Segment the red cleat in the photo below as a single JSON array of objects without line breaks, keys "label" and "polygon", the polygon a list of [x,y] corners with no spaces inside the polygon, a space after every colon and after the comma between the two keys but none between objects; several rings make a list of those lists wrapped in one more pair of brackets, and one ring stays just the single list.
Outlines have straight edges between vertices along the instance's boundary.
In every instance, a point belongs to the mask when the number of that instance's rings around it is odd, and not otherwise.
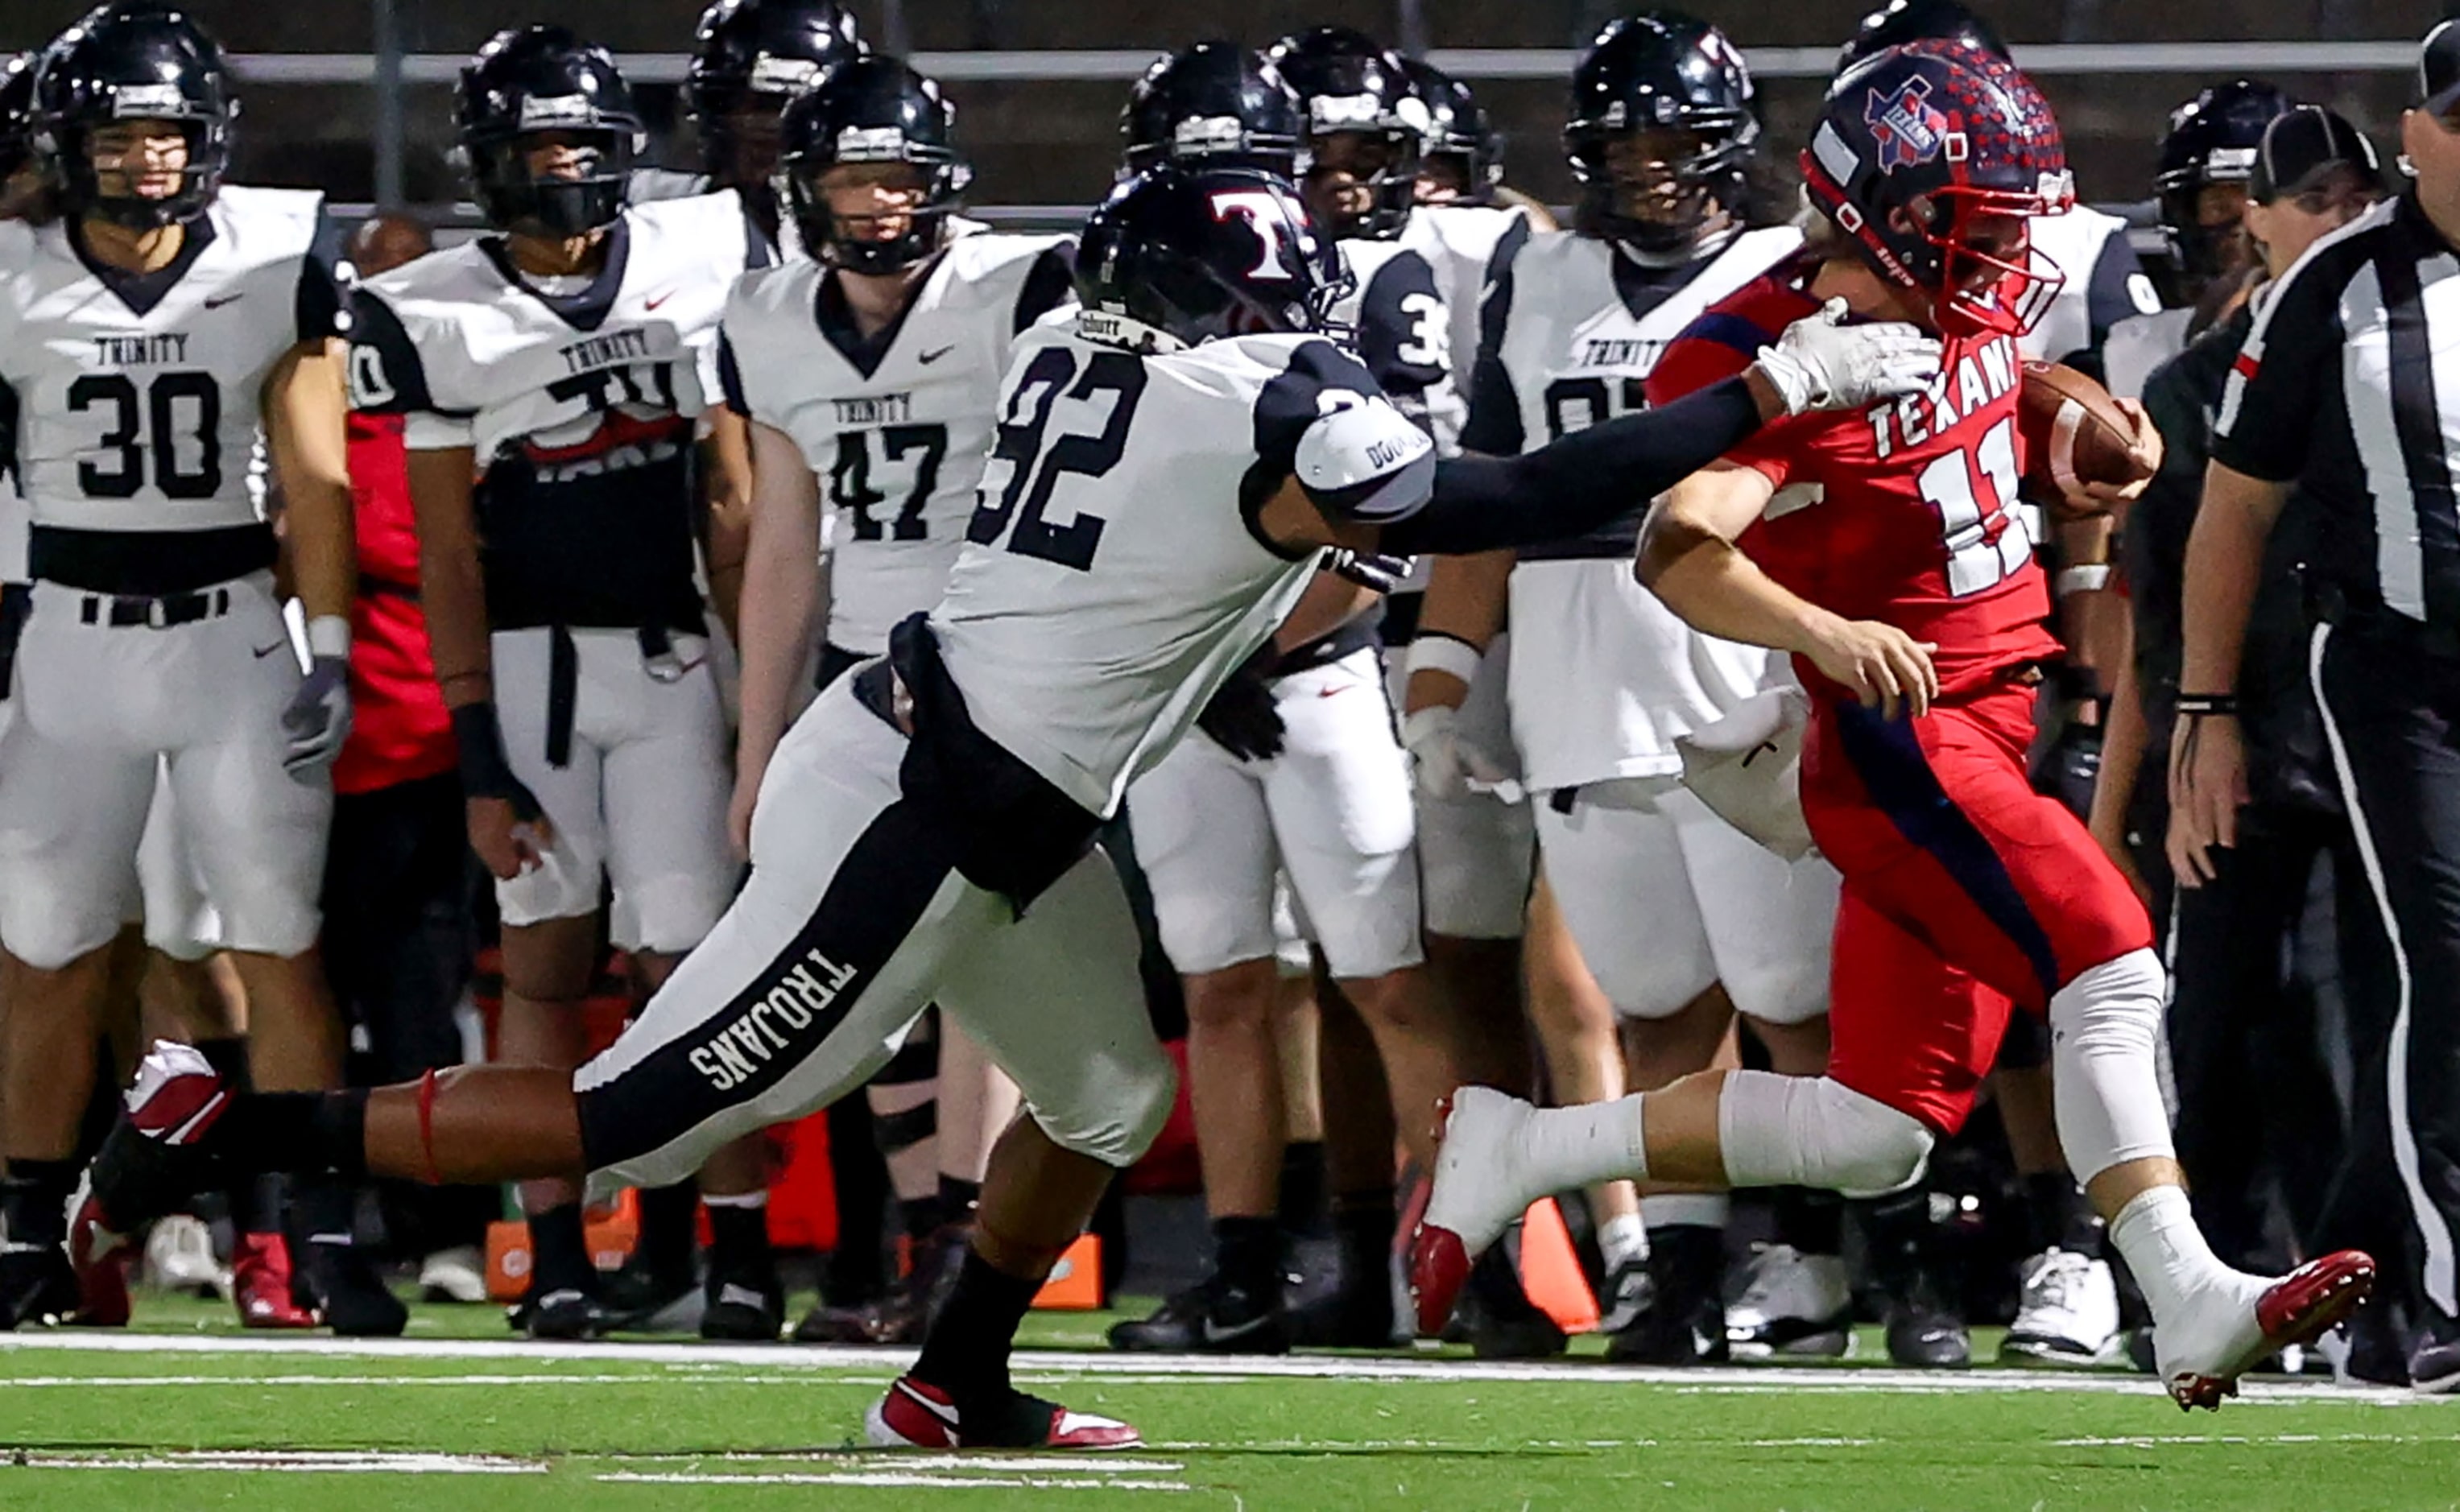
[{"label": "red cleat", "polygon": [[277,1233],[240,1234],[233,1265],[233,1294],[244,1328],[272,1330],[306,1330],[319,1327],[318,1314],[296,1302],[291,1259],[285,1237]]},{"label": "red cleat", "polygon": [[133,1312],[127,1277],[137,1250],[133,1241],[109,1231],[97,1204],[90,1196],[81,1201],[73,1219],[68,1250],[81,1298],[78,1321],[88,1327],[125,1328]]},{"label": "red cleat", "polygon": [[1409,1256],[1409,1284],[1415,1306],[1415,1328],[1420,1336],[1432,1337],[1439,1335],[1450,1319],[1460,1291],[1470,1275],[1474,1264],[1460,1236],[1447,1228],[1422,1222],[1412,1233]]},{"label": "red cleat", "polygon": [[[875,1446],[945,1450],[976,1448],[1110,1450],[1141,1445],[1141,1434],[1129,1424],[1094,1415],[1075,1413],[1052,1402],[1013,1392],[989,1413],[963,1414],[948,1393],[909,1374],[898,1379],[866,1415],[866,1438]],[[986,1417],[991,1420],[967,1423],[962,1418]]]},{"label": "red cleat", "polygon": [[2222,1399],[2238,1394],[2238,1376],[2257,1362],[2292,1344],[2307,1344],[2346,1317],[2371,1292],[2376,1273],[2374,1259],[2360,1250],[2343,1250],[2307,1262],[2263,1290],[2253,1308],[2258,1335],[2219,1368],[2204,1372],[2169,1372],[2169,1389],[2182,1410],[2216,1410]]}]

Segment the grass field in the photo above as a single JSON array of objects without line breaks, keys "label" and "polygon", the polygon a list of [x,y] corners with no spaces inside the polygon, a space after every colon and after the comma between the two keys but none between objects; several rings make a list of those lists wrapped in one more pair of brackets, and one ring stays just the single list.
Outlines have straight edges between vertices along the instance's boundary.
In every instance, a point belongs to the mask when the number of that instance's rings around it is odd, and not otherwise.
[{"label": "grass field", "polygon": [[1869,1366],[1643,1374],[1580,1362],[1503,1368],[1398,1356],[1315,1354],[1249,1365],[1088,1354],[1105,1315],[1037,1315],[1020,1378],[1071,1404],[1131,1418],[1150,1447],[1117,1457],[890,1455],[859,1448],[859,1415],[903,1362],[897,1354],[640,1342],[546,1348],[511,1340],[490,1310],[421,1308],[405,1341],[351,1345],[314,1336],[233,1336],[222,1307],[153,1301],[133,1332],[0,1335],[0,1510],[193,1507],[524,1510],[531,1508],[1103,1508],[1141,1502],[1243,1509],[1454,1508],[2421,1509],[2460,1507],[2460,1403],[2260,1381],[2219,1415],[2182,1416],[2141,1378],[2114,1373],[1918,1375]]}]

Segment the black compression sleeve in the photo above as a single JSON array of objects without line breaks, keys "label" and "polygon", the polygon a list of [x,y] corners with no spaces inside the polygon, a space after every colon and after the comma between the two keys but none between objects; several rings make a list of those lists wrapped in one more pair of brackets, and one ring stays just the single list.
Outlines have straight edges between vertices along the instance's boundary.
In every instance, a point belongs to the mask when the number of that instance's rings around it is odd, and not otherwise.
[{"label": "black compression sleeve", "polygon": [[1741,377],[1725,381],[1669,405],[1594,425],[1518,457],[1459,456],[1438,462],[1432,494],[1422,509],[1382,528],[1378,549],[1395,554],[1465,554],[1580,537],[1622,515],[1642,514],[1655,496],[1732,448],[1761,426],[1758,404]]}]

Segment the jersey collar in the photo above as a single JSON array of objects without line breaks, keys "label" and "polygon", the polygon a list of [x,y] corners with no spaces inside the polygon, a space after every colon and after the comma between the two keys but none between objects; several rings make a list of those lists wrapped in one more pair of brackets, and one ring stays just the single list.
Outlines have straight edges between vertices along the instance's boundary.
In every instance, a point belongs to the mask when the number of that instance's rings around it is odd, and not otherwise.
[{"label": "jersey collar", "polygon": [[210,214],[185,223],[180,249],[170,263],[150,273],[138,273],[104,262],[91,255],[79,222],[71,220],[65,226],[66,242],[77,260],[91,275],[112,291],[135,315],[142,317],[151,313],[176,285],[216,238]]},{"label": "jersey collar", "polygon": [[895,318],[874,335],[865,338],[844,294],[837,267],[823,263],[815,301],[815,324],[823,337],[864,379],[872,378],[893,349],[907,319],[918,306],[927,286],[940,275],[943,253],[935,254],[931,268],[909,285],[909,297]]},{"label": "jersey collar", "polygon": [[602,266],[586,287],[571,295],[550,295],[534,286],[512,261],[503,237],[489,235],[479,242],[484,253],[505,280],[579,331],[595,331],[604,323],[623,286],[628,264],[629,238],[629,212],[608,226]]},{"label": "jersey collar", "polygon": [[1634,321],[1644,319],[1656,308],[1686,286],[1718,260],[1724,246],[1677,265],[1661,267],[1645,266],[1618,244],[1609,243],[1612,277],[1617,296]]}]

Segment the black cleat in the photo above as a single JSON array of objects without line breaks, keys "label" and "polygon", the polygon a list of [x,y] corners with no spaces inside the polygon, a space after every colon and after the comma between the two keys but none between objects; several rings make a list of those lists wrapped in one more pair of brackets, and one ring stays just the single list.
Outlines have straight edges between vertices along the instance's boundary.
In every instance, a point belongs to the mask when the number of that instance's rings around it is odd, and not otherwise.
[{"label": "black cleat", "polygon": [[574,1341],[600,1338],[612,1328],[614,1320],[598,1298],[582,1290],[565,1288],[540,1294],[534,1292],[507,1312],[508,1324],[533,1340]]},{"label": "black cleat", "polygon": [[706,1300],[699,1325],[699,1335],[706,1340],[777,1343],[785,1328],[783,1287],[772,1263],[722,1271],[712,1268],[706,1285]]},{"label": "black cleat", "polygon": [[1267,1354],[1286,1354],[1290,1343],[1287,1318],[1277,1283],[1268,1295],[1233,1284],[1217,1274],[1172,1296],[1150,1318],[1118,1322],[1109,1331],[1108,1341],[1113,1349],[1127,1352]]},{"label": "black cleat", "polygon": [[2407,1373],[2412,1389],[2423,1395],[2448,1395],[2460,1392],[2460,1322],[2441,1314],[2428,1304],[2425,1310],[2428,1320],[2415,1339],[2407,1359]]},{"label": "black cleat", "polygon": [[1923,1369],[1964,1369],[1971,1364],[1970,1339],[1964,1319],[1940,1296],[1938,1285],[1926,1271],[1917,1275],[1903,1296],[1890,1299],[1885,1329],[1886,1345],[1891,1361],[1901,1366]]},{"label": "black cleat", "polygon": [[304,1247],[302,1275],[316,1309],[335,1335],[346,1337],[398,1337],[405,1331],[409,1314],[406,1307],[386,1285],[366,1255],[350,1245],[319,1242],[311,1238]]},{"label": "black cleat", "polygon": [[705,1293],[701,1283],[689,1267],[677,1271],[648,1264],[636,1253],[616,1270],[601,1277],[601,1300],[610,1319],[610,1328],[626,1332],[686,1333],[699,1330],[704,1312]]},{"label": "black cleat", "polygon": [[1395,1343],[1393,1295],[1389,1273],[1379,1271],[1371,1275],[1344,1274],[1334,1288],[1317,1296],[1312,1302],[1288,1312],[1288,1330],[1292,1344],[1312,1347],[1357,1349],[1389,1349]]},{"label": "black cleat", "polygon": [[1725,1270],[1724,1229],[1701,1225],[1675,1225],[1650,1230],[1647,1265],[1652,1296],[1632,1325],[1609,1336],[1606,1356],[1609,1362],[1665,1367],[1724,1363],[1730,1357],[1721,1286]]},{"label": "black cleat", "polygon": [[82,1306],[81,1292],[67,1253],[58,1245],[10,1244],[0,1248],[0,1330],[11,1331],[30,1326],[48,1326],[77,1321]]},{"label": "black cleat", "polygon": [[1498,1242],[1474,1262],[1454,1314],[1461,1319],[1475,1358],[1495,1360],[1530,1360],[1559,1357],[1567,1348],[1567,1337],[1553,1318],[1529,1300],[1504,1244]]}]

